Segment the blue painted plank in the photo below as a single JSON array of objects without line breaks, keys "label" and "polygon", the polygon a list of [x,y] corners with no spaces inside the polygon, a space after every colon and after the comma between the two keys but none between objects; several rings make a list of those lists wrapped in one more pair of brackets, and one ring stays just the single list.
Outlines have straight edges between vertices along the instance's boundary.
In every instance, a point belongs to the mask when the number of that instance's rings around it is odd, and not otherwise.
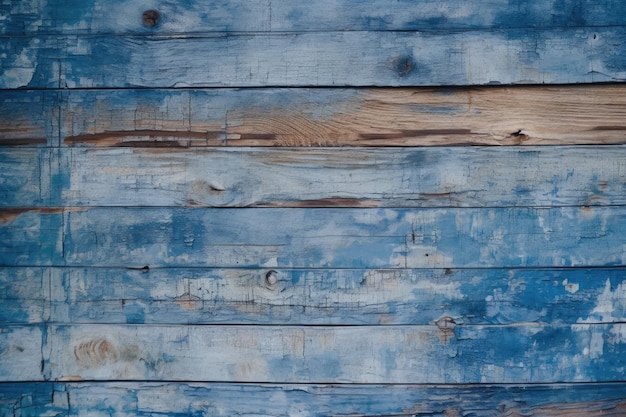
[{"label": "blue painted plank", "polygon": [[613,266],[625,263],[626,207],[572,207],[568,208],[418,209],[221,209],[111,208],[67,209],[64,213],[3,211],[5,220],[0,229],[6,237],[0,245],[0,264],[7,266],[65,265],[70,266],[163,266],[343,268],[566,267]]},{"label": "blue painted plank", "polygon": [[616,383],[498,386],[491,385],[431,386],[399,385],[306,385],[302,384],[264,385],[252,384],[115,382],[111,383],[86,382],[82,383],[18,383],[0,384],[0,415],[39,416],[43,415],[62,416],[100,415],[113,412],[117,415],[149,417],[160,414],[176,417],[209,415],[216,416],[240,417],[259,414],[284,417],[301,416],[357,415],[362,416],[404,416],[413,415],[446,416],[461,415],[492,416],[509,415],[611,417],[622,416],[626,410],[626,384]]},{"label": "blue painted plank", "polygon": [[[479,148],[473,147],[403,149],[248,149],[173,149],[166,152],[135,148],[18,149],[0,149],[0,198],[0,206],[13,207],[70,206],[110,206],[311,207],[472,207],[626,205],[626,177],[620,174],[626,171],[626,145],[604,146]],[[565,170],[560,163],[566,159],[569,167]]]},{"label": "blue painted plank", "polygon": [[[60,133],[59,126],[59,93],[50,91],[0,91],[0,146],[26,146],[30,147],[53,146],[58,146]],[[5,81],[10,82],[11,75],[4,73]]]},{"label": "blue painted plank", "polygon": [[49,320],[52,295],[50,285],[51,271],[45,268],[0,268],[0,324],[23,323],[40,323]]},{"label": "blue painted plank", "polygon": [[[0,416],[38,417],[44,416],[57,417],[69,416],[69,404],[62,398],[67,399],[67,393],[55,390],[55,387],[59,389],[65,389],[60,385],[56,386],[52,383],[0,383]],[[92,409],[91,414],[97,411]]]},{"label": "blue painted plank", "polygon": [[[241,382],[334,383],[519,383],[594,382],[621,381],[626,370],[626,325],[622,323],[610,324],[522,324],[489,326],[457,325],[447,317],[429,326],[360,326],[304,327],[294,326],[102,325],[49,326],[42,349],[13,356],[40,359],[43,351],[44,367],[41,377],[33,379],[21,372],[23,364],[14,360],[0,363],[0,377],[4,381],[68,380],[205,381]],[[32,330],[33,326],[9,328],[16,334]],[[0,337],[4,341],[6,337],[3,332]]]},{"label": "blue painted plank", "polygon": [[424,325],[434,323],[442,317],[450,317],[458,324],[511,324],[523,322],[550,323],[617,323],[626,321],[626,272],[623,268],[563,269],[540,270],[532,269],[377,270],[205,269],[160,269],[138,270],[103,268],[3,268],[0,272],[0,323],[63,323],[200,324],[389,325]]},{"label": "blue painted plank", "polygon": [[[321,0],[298,2],[283,0],[228,1],[218,0],[207,1],[74,0],[23,0],[0,5],[0,14],[4,16],[0,26],[0,33],[9,35],[53,33],[57,34],[132,33],[151,34],[223,31],[277,31],[380,30],[416,30],[420,31],[489,28],[564,27],[625,25],[626,8],[620,0],[533,0],[481,0],[479,7],[469,5],[462,0],[424,0],[417,2],[409,0],[387,1]],[[150,9],[159,11],[157,25],[151,26],[143,23],[143,13]]]},{"label": "blue painted plank", "polygon": [[0,210],[0,266],[21,265],[49,265],[58,261],[58,257],[62,250],[62,244],[63,220],[62,209],[56,209],[44,208],[31,210],[29,209],[18,208],[12,209]]},{"label": "blue painted plank", "polygon": [[[0,85],[1,89],[62,87],[67,88],[177,87],[340,86],[414,86],[512,84],[554,84],[622,81],[626,79],[625,29],[621,27],[600,27],[587,29],[526,30],[522,29],[456,32],[417,33],[413,32],[332,32],[186,36],[109,36],[49,38],[12,38],[0,47],[0,52],[12,57],[4,63]],[[20,59],[22,53],[29,59]]]},{"label": "blue painted plank", "polygon": [[14,326],[2,324],[0,327],[0,380],[5,381],[42,381],[43,373],[45,369],[44,364],[45,359],[43,355],[43,345],[47,337],[47,327],[43,326]]}]

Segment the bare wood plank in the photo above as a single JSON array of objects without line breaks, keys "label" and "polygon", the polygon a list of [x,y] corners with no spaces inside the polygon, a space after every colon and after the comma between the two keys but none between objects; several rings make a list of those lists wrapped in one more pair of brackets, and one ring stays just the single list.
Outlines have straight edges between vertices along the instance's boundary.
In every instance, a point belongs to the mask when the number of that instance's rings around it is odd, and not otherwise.
[{"label": "bare wood plank", "polygon": [[[58,33],[63,34],[193,33],[217,31],[236,32],[262,31],[281,32],[287,31],[388,30],[437,30],[497,28],[606,26],[626,24],[626,9],[621,1],[542,0],[532,2],[496,0],[481,1],[480,8],[469,6],[461,0],[423,0],[418,3],[410,0],[402,0],[391,3],[382,1],[324,0],[297,2],[287,0],[227,1],[203,1],[167,2],[128,0],[96,0],[79,2],[30,0],[0,4],[0,12],[4,17],[0,26],[0,33],[7,35]],[[142,17],[147,10],[156,10],[158,15]]]},{"label": "bare wood plank", "polygon": [[[95,380],[180,381],[326,383],[519,383],[597,382],[621,380],[626,369],[625,324],[584,324],[562,325],[525,324],[509,326],[459,326],[448,320],[442,320],[433,326],[353,326],[349,327],[235,326],[84,325],[50,326],[43,344],[44,370],[42,376],[56,380]],[[25,381],[29,375],[22,372],[23,363],[3,360],[0,364],[2,381]],[[32,328],[10,328],[19,334]],[[41,358],[38,350],[30,356]]]},{"label": "bare wood plank", "polygon": [[626,411],[625,388],[623,383],[564,384],[544,385],[467,385],[455,386],[371,385],[239,384],[201,383],[99,382],[65,383],[0,383],[0,414],[5,415],[58,415],[97,415],[113,408],[119,412],[135,416],[153,416],[158,413],[172,416],[195,415],[228,416],[245,416],[259,414],[289,417],[301,415],[318,416],[340,415],[345,416],[398,416],[427,414],[433,416],[476,415],[489,415],[496,416],[530,414],[535,416],[568,417],[619,417]]},{"label": "bare wood plank", "polygon": [[[623,27],[543,30],[539,29],[521,29],[457,32],[332,32],[183,36],[123,36],[12,38],[0,47],[0,52],[12,58],[4,63],[0,89],[61,87],[68,88],[174,87],[331,86],[407,86],[517,84],[553,84],[622,81],[626,79],[626,33]],[[29,59],[20,59],[21,53],[27,55]]]},{"label": "bare wood plank", "polygon": [[619,121],[626,119],[626,85],[583,86],[447,89],[308,89],[200,90],[168,91],[159,90],[100,91],[71,91],[64,94],[62,112],[64,143],[71,146],[198,147],[211,146],[446,146],[459,144],[514,145],[614,144],[626,142],[626,125]]},{"label": "bare wood plank", "polygon": [[247,267],[346,268],[425,268],[614,266],[626,263],[626,207],[610,207],[454,209],[309,209],[257,208],[253,209],[101,208],[64,209],[62,214],[50,209],[29,210],[4,210],[0,231],[6,236],[0,244],[0,266],[90,266]]},{"label": "bare wood plank", "polygon": [[[17,152],[0,150],[0,156],[17,169],[0,170],[0,181],[7,178],[0,189],[6,197],[0,204],[6,206],[60,205],[65,206],[119,206],[308,207],[472,207],[622,205],[626,203],[626,146],[617,145],[604,147],[568,147],[482,148],[364,149],[197,149],[191,150],[173,149],[166,152],[140,148],[91,149],[81,148],[55,150],[45,153],[35,150]],[[57,168],[49,193],[36,186],[37,175],[49,165]],[[567,170],[562,167],[562,160],[567,160]],[[35,161],[43,165],[38,170]]]},{"label": "bare wood plank", "polygon": [[105,268],[3,268],[0,272],[0,323],[35,323],[50,322],[63,324],[80,323],[215,324],[368,325],[380,324],[423,325],[434,323],[446,316],[458,324],[511,324],[523,322],[592,323],[616,323],[626,321],[626,275],[622,268],[565,269],[543,270],[530,269],[458,270],[353,270],[227,269],[140,269],[136,270]]}]

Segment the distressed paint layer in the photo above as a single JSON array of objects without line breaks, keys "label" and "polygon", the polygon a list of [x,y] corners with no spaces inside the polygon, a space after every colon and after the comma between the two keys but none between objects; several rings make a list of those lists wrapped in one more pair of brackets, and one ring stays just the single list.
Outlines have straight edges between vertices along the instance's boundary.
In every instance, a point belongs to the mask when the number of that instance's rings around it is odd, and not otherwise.
[{"label": "distressed paint layer", "polygon": [[[120,34],[137,33],[142,34],[193,33],[219,31],[228,32],[273,31],[386,30],[410,30],[421,31],[462,29],[471,30],[494,28],[543,28],[626,25],[626,9],[621,1],[544,0],[529,2],[521,0],[482,0],[479,7],[473,7],[460,0],[424,0],[417,3],[410,0],[402,0],[391,3],[383,1],[323,0],[296,2],[287,0],[237,1],[207,1],[187,0],[165,2],[152,0],[84,0],[79,3],[60,0],[24,0],[0,5],[0,13],[4,18],[0,23],[0,33],[7,35],[38,34]],[[155,26],[144,26],[142,16],[149,9],[158,10],[159,18]]]},{"label": "distressed paint layer", "polygon": [[457,32],[334,32],[255,34],[209,34],[197,36],[108,36],[49,38],[16,37],[1,46],[0,53],[14,57],[1,67],[0,88],[76,88],[179,87],[346,86],[409,86],[515,84],[554,84],[622,81],[626,79],[626,34],[623,27],[598,27],[581,29],[521,29]]},{"label": "distressed paint layer", "polygon": [[[575,324],[571,325],[521,324],[502,326],[456,325],[452,322],[441,320],[430,326],[357,326],[309,327],[287,326],[231,326],[95,325],[4,327],[0,339],[3,345],[12,345],[11,340],[30,340],[27,349],[2,358],[0,377],[3,381],[80,380],[153,380],[186,381],[339,383],[348,381],[356,383],[518,383],[595,382],[620,380],[626,370],[626,340],[612,336],[624,332],[624,324]],[[40,346],[43,353],[43,369],[31,364]],[[599,337],[602,344],[601,354],[591,354],[590,349]],[[45,334],[41,346],[35,341],[40,331]],[[40,377],[32,373],[41,371]]]},{"label": "distressed paint layer", "polygon": [[201,415],[240,417],[259,414],[285,417],[302,416],[310,417],[336,415],[346,416],[419,415],[453,416],[458,415],[487,415],[497,417],[530,414],[536,416],[567,417],[621,417],[626,410],[625,387],[623,383],[604,384],[504,385],[417,386],[413,385],[356,385],[252,384],[115,382],[58,383],[0,383],[0,411],[2,415],[40,416],[44,415],[65,416],[97,415],[114,411],[116,415],[149,417],[160,414],[177,417]]},{"label": "distressed paint layer", "polygon": [[[317,207],[470,207],[620,205],[626,201],[626,152],[625,146],[596,147],[549,147],[382,149],[271,149],[206,149],[160,151],[122,148],[108,149],[0,150],[0,194],[6,198],[0,201],[1,206],[110,206]],[[560,163],[565,158],[571,167],[564,170]]]},{"label": "distressed paint layer", "polygon": [[25,268],[3,268],[0,274],[0,323],[56,323],[211,324],[390,325],[428,325],[447,317],[457,324],[512,324],[524,322],[549,323],[618,323],[626,321],[626,306],[624,294],[626,273],[623,268],[563,269],[517,269],[367,270],[225,269]]},{"label": "distressed paint layer", "polygon": [[252,209],[170,208],[83,208],[49,212],[4,210],[0,229],[6,237],[1,243],[0,264],[7,266],[126,266],[130,267],[161,266],[352,268],[556,267],[615,266],[625,263],[625,207],[566,207],[562,208],[418,209],[306,209],[258,208]]}]

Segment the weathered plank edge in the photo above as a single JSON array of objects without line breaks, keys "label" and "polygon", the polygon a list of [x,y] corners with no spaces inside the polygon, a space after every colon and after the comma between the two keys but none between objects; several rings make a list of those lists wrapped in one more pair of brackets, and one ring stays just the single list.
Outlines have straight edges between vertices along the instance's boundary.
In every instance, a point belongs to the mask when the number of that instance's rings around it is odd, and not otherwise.
[{"label": "weathered plank edge", "polygon": [[555,322],[562,323],[618,323],[626,321],[626,271],[625,267],[603,268],[504,269],[368,270],[364,269],[312,270],[269,268],[251,269],[172,268],[33,268],[5,267],[0,270],[0,288],[5,292],[0,297],[0,324],[32,323],[77,324],[98,323],[167,324],[384,325],[428,325],[446,318],[457,324],[498,324]]},{"label": "weathered plank edge", "polygon": [[417,415],[423,414],[447,416],[472,414],[507,415],[525,414],[570,417],[574,416],[597,417],[622,416],[626,409],[626,383],[563,384],[543,385],[366,385],[338,384],[334,385],[270,384],[257,385],[251,384],[115,382],[43,383],[0,383],[0,414],[5,415],[37,416],[42,415],[84,415],[105,411],[113,407],[119,412],[140,417],[163,413],[176,417],[193,415],[240,416],[262,413],[268,415],[290,417],[297,415],[316,416],[340,415],[344,416]]},{"label": "weathered plank edge", "polygon": [[[0,194],[5,196],[0,205],[15,212],[22,210],[91,207],[279,207],[287,208],[362,207],[521,207],[616,206],[626,205],[626,177],[620,174],[626,171],[626,145],[596,147],[581,145],[552,147],[527,146],[521,147],[444,147],[375,149],[369,148],[280,148],[276,149],[240,148],[173,149],[166,152],[132,148],[0,149]],[[570,161],[571,167],[564,171],[559,163],[563,159]]]}]

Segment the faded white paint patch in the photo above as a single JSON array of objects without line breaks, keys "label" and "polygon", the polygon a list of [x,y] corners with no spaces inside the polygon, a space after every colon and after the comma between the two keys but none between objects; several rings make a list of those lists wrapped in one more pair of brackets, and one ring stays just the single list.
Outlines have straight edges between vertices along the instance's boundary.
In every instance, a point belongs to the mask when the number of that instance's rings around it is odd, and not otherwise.
[{"label": "faded white paint patch", "polygon": [[607,323],[625,321],[626,319],[626,286],[624,283],[620,283],[613,291],[611,288],[611,282],[607,278],[603,292],[598,297],[594,308],[586,319],[580,318],[576,321],[579,323],[593,323],[598,322]]},{"label": "faded white paint patch", "polygon": [[23,48],[20,53],[13,58],[13,63],[2,65],[11,67],[2,73],[0,77],[3,80],[1,84],[5,88],[16,88],[25,87],[29,85],[33,78],[35,73],[37,58],[37,47],[39,43],[39,39],[32,39],[29,43],[28,47]]}]

